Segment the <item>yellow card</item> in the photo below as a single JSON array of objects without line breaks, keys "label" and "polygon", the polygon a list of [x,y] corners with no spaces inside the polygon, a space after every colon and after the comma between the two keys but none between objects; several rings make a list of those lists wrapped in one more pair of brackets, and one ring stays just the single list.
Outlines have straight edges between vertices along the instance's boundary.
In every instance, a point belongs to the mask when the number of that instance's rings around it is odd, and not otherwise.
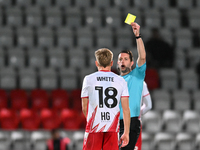
[{"label": "yellow card", "polygon": [[135,21],[136,17],[136,16],[129,13],[128,12],[127,18],[126,16],[125,23],[126,23],[130,25],[131,23]]}]

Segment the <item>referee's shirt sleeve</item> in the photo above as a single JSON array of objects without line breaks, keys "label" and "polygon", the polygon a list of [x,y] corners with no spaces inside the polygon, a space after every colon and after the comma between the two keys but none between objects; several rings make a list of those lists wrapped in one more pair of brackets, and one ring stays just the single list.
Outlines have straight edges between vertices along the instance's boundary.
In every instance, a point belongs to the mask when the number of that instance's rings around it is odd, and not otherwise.
[{"label": "referee's shirt sleeve", "polygon": [[82,89],[81,94],[81,98],[88,98],[89,97],[88,86],[88,80],[86,79],[88,79],[86,75],[83,81]]},{"label": "referee's shirt sleeve", "polygon": [[144,78],[145,76],[146,66],[146,62],[141,66],[139,67],[137,63],[136,64],[137,74],[136,75],[141,78]]}]

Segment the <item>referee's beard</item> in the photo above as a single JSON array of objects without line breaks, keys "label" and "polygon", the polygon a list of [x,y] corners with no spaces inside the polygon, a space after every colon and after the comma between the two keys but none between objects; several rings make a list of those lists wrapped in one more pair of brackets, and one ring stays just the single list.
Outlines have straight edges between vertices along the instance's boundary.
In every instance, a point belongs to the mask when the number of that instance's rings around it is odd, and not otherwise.
[{"label": "referee's beard", "polygon": [[117,69],[119,70],[120,74],[123,73],[127,73],[127,74],[132,71],[131,70],[129,67],[124,67],[126,68],[122,70],[118,65]]}]

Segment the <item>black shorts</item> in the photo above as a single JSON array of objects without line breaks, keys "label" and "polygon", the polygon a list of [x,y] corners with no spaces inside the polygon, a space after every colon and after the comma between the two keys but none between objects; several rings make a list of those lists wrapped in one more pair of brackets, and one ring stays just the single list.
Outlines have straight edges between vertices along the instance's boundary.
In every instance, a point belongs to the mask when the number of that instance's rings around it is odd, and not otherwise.
[{"label": "black shorts", "polygon": [[[131,120],[130,128],[129,137],[129,142],[127,146],[121,148],[121,150],[134,150],[136,143],[140,133],[140,119],[139,121],[138,117],[132,117]],[[120,120],[120,133],[119,131],[120,137],[121,137],[124,131],[124,125],[123,120]]]}]

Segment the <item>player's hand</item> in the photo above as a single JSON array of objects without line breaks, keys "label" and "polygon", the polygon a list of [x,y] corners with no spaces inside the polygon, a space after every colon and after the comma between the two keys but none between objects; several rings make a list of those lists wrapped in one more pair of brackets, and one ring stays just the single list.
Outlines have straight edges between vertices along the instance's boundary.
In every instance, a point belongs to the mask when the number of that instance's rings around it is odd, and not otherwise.
[{"label": "player's hand", "polygon": [[127,134],[123,134],[120,139],[119,144],[120,146],[121,144],[120,148],[123,147],[125,147],[129,142],[129,135]]},{"label": "player's hand", "polygon": [[135,36],[139,36],[140,32],[140,25],[136,24],[138,23],[132,22],[131,25],[133,30],[133,34],[134,32]]}]

